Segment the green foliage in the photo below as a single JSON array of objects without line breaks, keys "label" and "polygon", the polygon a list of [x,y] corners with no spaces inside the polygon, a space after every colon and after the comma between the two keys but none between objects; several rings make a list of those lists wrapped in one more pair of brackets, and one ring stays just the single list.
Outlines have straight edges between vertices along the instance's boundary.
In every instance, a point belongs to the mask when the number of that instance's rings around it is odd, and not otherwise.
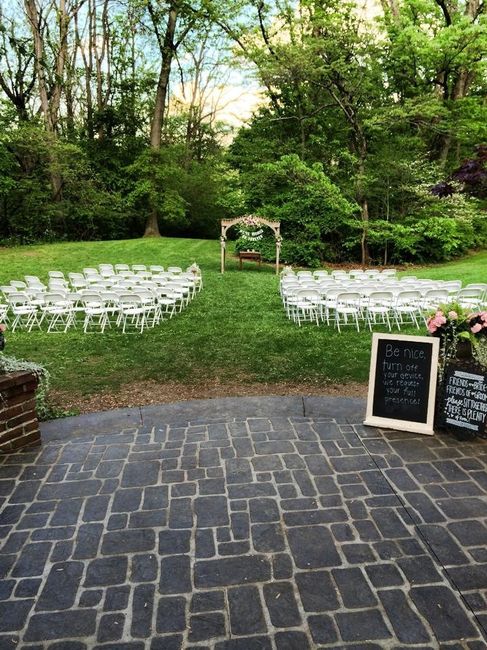
[{"label": "green foliage", "polygon": [[[382,251],[386,242],[388,249],[389,261],[398,264],[415,262],[438,262],[452,258],[465,252],[469,248],[473,247],[475,240],[473,228],[470,223],[460,221],[450,217],[428,217],[421,220],[406,220],[402,223],[394,223],[381,220],[374,220],[370,225],[368,233],[372,251]],[[349,238],[346,243],[347,248],[359,248],[359,235]]]},{"label": "green foliage", "polygon": [[[84,152],[76,145],[52,138],[40,127],[25,125],[4,135],[0,143],[0,161],[9,161],[9,173],[0,185],[3,189],[3,200],[0,205],[0,210],[6,227],[1,234],[2,240],[29,243],[39,240],[117,238],[128,234],[122,198],[119,194],[105,190],[101,181],[94,173]],[[56,173],[62,180],[61,191],[54,201],[49,177]]]},{"label": "green foliage", "polygon": [[228,167],[219,152],[209,159],[200,161],[189,158],[187,149],[179,144],[165,147],[158,151],[144,151],[127,170],[129,178],[127,201],[133,210],[141,214],[147,214],[151,209],[155,209],[159,218],[159,226],[163,234],[195,234],[208,237],[217,237],[220,219],[238,214],[242,205],[242,199],[235,175]]},{"label": "green foliage", "polygon": [[[241,174],[249,210],[272,220],[280,221],[283,240],[282,259],[287,262],[315,266],[319,265],[325,257],[326,246],[339,245],[340,229],[342,222],[351,216],[356,208],[353,203],[347,200],[324,172],[320,162],[309,166],[296,155],[283,156],[276,162],[259,164],[246,174]],[[273,254],[267,258],[268,243],[264,243],[262,251],[267,259],[273,259]]]}]

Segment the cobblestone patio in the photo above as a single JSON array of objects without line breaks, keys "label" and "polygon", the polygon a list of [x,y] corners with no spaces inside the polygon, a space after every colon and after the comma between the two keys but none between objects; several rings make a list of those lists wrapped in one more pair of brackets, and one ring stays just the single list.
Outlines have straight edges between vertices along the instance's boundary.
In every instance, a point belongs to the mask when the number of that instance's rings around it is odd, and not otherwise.
[{"label": "cobblestone patio", "polygon": [[[0,649],[111,650],[164,650],[214,648],[218,650],[304,650],[314,648],[464,648],[487,649],[487,444],[458,442],[449,436],[426,437],[362,427],[357,406],[348,408],[345,399],[336,414],[320,415],[320,409],[292,409],[282,416],[278,407],[240,408],[219,418],[217,400],[208,406],[205,417],[178,419],[162,406],[136,427],[97,432],[96,426],[57,441],[55,423],[50,424],[42,447],[26,453],[0,457]],[[270,417],[248,417],[267,410]]]}]

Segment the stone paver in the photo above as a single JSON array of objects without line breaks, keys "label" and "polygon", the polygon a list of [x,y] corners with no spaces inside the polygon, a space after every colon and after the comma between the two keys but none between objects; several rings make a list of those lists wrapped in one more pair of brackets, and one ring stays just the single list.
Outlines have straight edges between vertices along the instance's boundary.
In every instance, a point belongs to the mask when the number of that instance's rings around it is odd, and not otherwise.
[{"label": "stone paver", "polygon": [[119,425],[114,415],[101,431],[91,415],[87,431],[56,439],[54,422],[49,424],[46,443],[39,449],[0,458],[0,649],[141,650],[214,649],[219,650],[302,650],[317,648],[487,648],[487,442],[458,442],[449,436],[425,437],[361,426],[356,401],[349,410],[345,400],[324,417],[316,397],[304,413],[293,397],[284,414],[274,416],[271,409],[246,410],[244,400],[230,417],[228,400],[223,417],[217,418],[218,401],[212,401],[212,413],[170,419],[166,408],[152,409],[145,420],[124,410],[130,429]]}]

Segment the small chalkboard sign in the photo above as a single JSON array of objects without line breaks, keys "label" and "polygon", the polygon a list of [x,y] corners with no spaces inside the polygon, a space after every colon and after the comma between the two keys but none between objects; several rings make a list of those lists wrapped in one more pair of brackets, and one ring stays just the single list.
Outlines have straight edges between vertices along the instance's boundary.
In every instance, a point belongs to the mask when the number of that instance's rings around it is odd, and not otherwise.
[{"label": "small chalkboard sign", "polygon": [[438,406],[436,423],[439,428],[450,430],[465,435],[487,437],[487,373],[479,366],[475,367],[471,366],[467,368],[461,364],[454,362],[446,365],[443,379],[441,396],[438,402]]},{"label": "small chalkboard sign", "polygon": [[439,339],[430,337],[384,334],[373,334],[368,397],[365,424],[430,435],[434,434],[433,425],[434,419],[439,347]]}]

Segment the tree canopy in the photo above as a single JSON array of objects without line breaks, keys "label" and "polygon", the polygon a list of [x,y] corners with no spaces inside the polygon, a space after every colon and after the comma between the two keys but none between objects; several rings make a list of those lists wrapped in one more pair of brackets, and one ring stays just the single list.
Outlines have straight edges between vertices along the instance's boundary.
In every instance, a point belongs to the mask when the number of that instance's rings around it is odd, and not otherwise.
[{"label": "tree canopy", "polygon": [[[362,4],[351,0],[91,0],[4,0],[0,12],[0,238],[4,243],[67,239],[100,239],[164,234],[216,237],[219,220],[251,211],[282,222],[284,262],[310,264],[345,260],[384,263],[448,258],[487,242],[486,205],[487,151],[487,12],[481,0],[384,0]],[[248,119],[233,120],[229,113],[242,111],[242,102],[229,100],[229,89],[251,89],[257,108]],[[273,248],[264,238],[261,251],[271,259]]]}]

